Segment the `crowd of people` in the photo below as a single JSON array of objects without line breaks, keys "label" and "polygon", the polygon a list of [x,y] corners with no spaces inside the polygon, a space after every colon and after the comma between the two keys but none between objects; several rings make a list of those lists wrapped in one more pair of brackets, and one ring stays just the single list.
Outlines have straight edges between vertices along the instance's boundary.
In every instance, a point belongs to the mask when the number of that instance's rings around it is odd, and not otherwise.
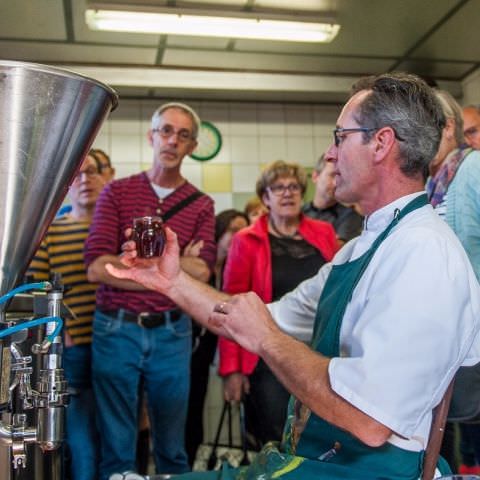
[{"label": "crowd of people", "polygon": [[[90,150],[69,189],[70,207],[62,210],[50,227],[28,271],[40,280],[60,272],[65,286],[65,303],[73,314],[66,322],[64,368],[71,396],[66,425],[70,480],[136,480],[146,473],[139,460],[139,432],[147,426],[157,473],[174,474],[186,479],[274,478],[281,475],[293,479],[420,479],[434,409],[456,373],[480,362],[480,248],[479,142],[480,112],[473,105],[463,110],[447,92],[435,90],[413,74],[388,74],[359,80],[337,121],[331,146],[317,161],[310,176],[315,190],[311,201],[303,202],[309,176],[299,164],[279,160],[266,165],[256,182],[256,196],[240,211],[231,208],[215,215],[213,200],[190,183],[181,173],[182,160],[196,148],[200,119],[188,105],[174,102],[161,105],[153,114],[148,137],[154,156],[149,170],[114,181],[115,170],[104,151]],[[217,350],[225,401],[245,404],[249,445],[259,453],[248,469],[191,473],[197,449],[204,440],[203,413],[210,369]],[[473,423],[448,426],[442,452],[448,463],[438,462],[439,471],[480,472],[480,428]],[[145,216],[162,217],[167,243],[162,255],[142,259],[131,236],[134,219]],[[454,452],[458,430],[461,435],[461,466]]]}]

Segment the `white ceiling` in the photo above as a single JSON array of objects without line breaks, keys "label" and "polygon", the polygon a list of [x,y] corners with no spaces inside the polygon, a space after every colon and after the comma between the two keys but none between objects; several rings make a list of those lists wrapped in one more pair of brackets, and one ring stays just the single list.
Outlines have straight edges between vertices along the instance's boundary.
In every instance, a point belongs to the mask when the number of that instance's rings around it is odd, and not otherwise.
[{"label": "white ceiling", "polygon": [[[396,70],[406,70],[428,77],[457,96],[461,95],[461,82],[480,66],[480,42],[477,37],[480,24],[480,0],[208,0],[217,8],[262,9],[293,9],[303,15],[335,12],[342,29],[331,44],[315,44],[164,35],[93,32],[85,25],[84,14],[88,0],[0,0],[0,58],[65,66],[108,83],[119,91],[122,97],[149,98],[162,97],[300,101],[338,103],[345,99],[350,85],[358,76]],[[128,0],[115,0],[130,4],[155,4],[165,6],[182,6],[182,1]],[[208,2],[190,0],[199,9]]]}]

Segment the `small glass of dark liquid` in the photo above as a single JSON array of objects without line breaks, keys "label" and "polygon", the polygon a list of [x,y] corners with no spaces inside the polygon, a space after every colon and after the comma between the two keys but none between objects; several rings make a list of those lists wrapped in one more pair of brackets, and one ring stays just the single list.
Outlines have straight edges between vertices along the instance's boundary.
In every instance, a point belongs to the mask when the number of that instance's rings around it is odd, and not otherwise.
[{"label": "small glass of dark liquid", "polygon": [[165,232],[163,226],[163,222],[161,217],[153,216],[145,216],[143,217],[134,218],[133,223],[133,229],[132,238],[136,243],[137,252],[139,257],[146,258],[150,258],[154,256],[160,256],[164,249],[166,241]]}]

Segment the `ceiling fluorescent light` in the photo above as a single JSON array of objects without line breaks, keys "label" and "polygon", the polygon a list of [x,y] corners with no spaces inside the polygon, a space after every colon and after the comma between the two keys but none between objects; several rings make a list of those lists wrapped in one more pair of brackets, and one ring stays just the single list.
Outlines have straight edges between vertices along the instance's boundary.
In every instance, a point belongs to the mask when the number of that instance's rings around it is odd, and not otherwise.
[{"label": "ceiling fluorescent light", "polygon": [[85,16],[87,25],[94,30],[105,30],[110,31],[199,36],[258,39],[284,41],[307,42],[331,42],[338,33],[340,26],[334,23],[324,23],[308,21],[299,21],[296,16],[293,21],[283,19],[261,18],[259,13],[242,16],[237,15],[229,16],[223,12],[217,15],[211,14],[193,14],[185,10],[183,14],[176,9],[175,13],[155,12],[143,12],[115,10],[101,10],[87,9]]}]

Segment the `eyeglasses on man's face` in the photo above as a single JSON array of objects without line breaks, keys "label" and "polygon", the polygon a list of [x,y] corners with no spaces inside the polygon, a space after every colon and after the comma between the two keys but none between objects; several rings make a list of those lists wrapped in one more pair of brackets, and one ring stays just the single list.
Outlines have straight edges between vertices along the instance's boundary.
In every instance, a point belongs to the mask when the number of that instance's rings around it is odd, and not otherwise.
[{"label": "eyeglasses on man's face", "polygon": [[158,132],[162,138],[167,139],[174,135],[176,135],[179,142],[185,143],[193,139],[192,133],[187,129],[182,129],[176,130],[171,124],[166,124],[159,128],[152,129],[152,132]]},{"label": "eyeglasses on man's face", "polygon": [[[334,142],[336,147],[338,147],[346,136],[351,133],[363,132],[363,133],[375,131],[379,130],[384,127],[371,128],[367,127],[357,127],[355,128],[337,128],[333,130]],[[398,135],[393,127],[388,127],[393,130],[395,137],[398,141],[404,141],[404,139]]]},{"label": "eyeglasses on man's face", "polygon": [[336,147],[338,147],[346,136],[351,133],[364,132],[368,132],[378,130],[378,128],[358,127],[356,128],[336,128],[333,130],[334,142]]},{"label": "eyeglasses on man's face", "polygon": [[279,184],[275,184],[268,187],[267,187],[269,191],[273,194],[277,196],[281,196],[285,194],[287,191],[292,194],[300,193],[302,188],[300,184],[296,183],[292,183],[287,185]]},{"label": "eyeglasses on man's face", "polygon": [[85,174],[87,178],[93,178],[100,175],[100,171],[95,167],[91,166],[87,168],[78,172],[73,181],[75,183],[77,183],[81,181],[83,175]]}]

